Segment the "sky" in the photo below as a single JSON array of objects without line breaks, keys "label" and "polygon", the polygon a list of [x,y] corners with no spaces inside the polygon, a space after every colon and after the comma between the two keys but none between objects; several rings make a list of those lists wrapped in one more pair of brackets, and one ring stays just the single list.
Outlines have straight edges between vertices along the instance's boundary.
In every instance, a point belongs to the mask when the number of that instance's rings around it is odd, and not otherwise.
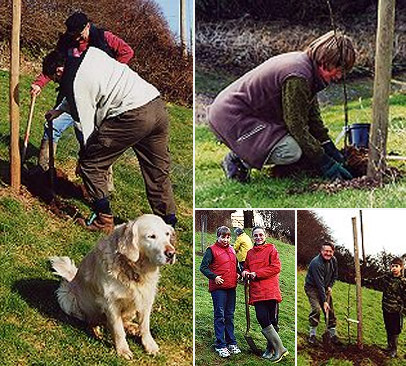
[{"label": "sky", "polygon": [[[180,0],[155,0],[155,2],[159,4],[161,8],[166,19],[167,20],[172,31],[176,36],[180,37],[180,22],[179,18],[180,12]],[[186,6],[187,26],[188,30],[187,35],[189,44],[190,46],[190,36],[193,25],[193,0],[186,0]]]},{"label": "sky", "polygon": [[[388,252],[399,256],[406,253],[406,211],[398,209],[363,209],[362,214],[364,233],[364,245],[366,254],[375,254],[380,252],[384,249]],[[316,210],[311,210],[318,214],[332,231],[333,238],[336,240],[336,244],[341,245],[349,249],[352,254],[354,251],[354,243],[351,218],[356,216],[358,228],[358,244],[361,252],[361,238],[360,229],[359,209],[320,209]]]}]

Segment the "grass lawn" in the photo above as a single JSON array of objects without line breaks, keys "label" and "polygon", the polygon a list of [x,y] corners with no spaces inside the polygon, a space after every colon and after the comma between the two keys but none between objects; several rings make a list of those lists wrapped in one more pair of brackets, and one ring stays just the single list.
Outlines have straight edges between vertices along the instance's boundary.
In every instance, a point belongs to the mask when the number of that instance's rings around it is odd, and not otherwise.
[{"label": "grass lawn", "polygon": [[[78,264],[96,243],[101,234],[88,232],[70,221],[61,219],[50,213],[46,206],[28,194],[18,195],[7,186],[9,166],[8,149],[9,140],[8,103],[7,93],[0,93],[0,230],[0,350],[0,365],[22,365],[191,365],[193,350],[192,330],[193,289],[192,210],[192,110],[174,105],[168,105],[171,123],[170,145],[173,163],[172,179],[178,208],[179,223],[177,248],[178,260],[175,265],[162,268],[159,288],[151,319],[152,333],[162,351],[155,357],[147,355],[136,339],[129,338],[129,345],[134,354],[134,360],[129,362],[117,357],[110,335],[105,331],[103,342],[92,338],[82,323],[64,315],[58,306],[54,293],[60,281],[51,273],[48,257],[56,255],[70,256]],[[114,166],[116,192],[112,200],[113,213],[125,221],[135,218],[143,213],[151,213],[145,194],[143,182],[135,155],[129,150]],[[48,86],[37,99],[28,154],[28,163],[34,164],[43,130],[43,114],[54,105],[55,95],[52,86]],[[56,158],[57,166],[73,179],[76,162],[77,146],[73,131],[67,132],[60,141]],[[30,98],[28,91],[32,78],[24,75],[20,83],[21,127],[21,137],[25,130]],[[8,91],[8,72],[0,72],[0,90]],[[87,205],[78,201],[73,201],[86,216],[89,211]]]},{"label": "grass lawn", "polygon": [[[213,320],[213,309],[212,300],[208,290],[208,280],[199,272],[202,256],[195,255],[195,269],[196,273],[195,286],[195,357],[197,366],[201,365],[246,366],[262,365],[268,362],[251,353],[249,347],[244,338],[246,327],[244,295],[244,286],[238,285],[237,289],[237,302],[235,314],[235,333],[238,344],[242,350],[241,354],[233,356],[228,359],[221,359],[213,350],[214,339]],[[282,271],[280,277],[280,283],[283,300],[280,305],[279,322],[281,339],[289,351],[289,355],[281,361],[281,365],[295,365],[295,359],[295,266],[295,247],[273,239],[267,239],[277,246],[282,265]],[[250,305],[251,321],[251,334],[259,347],[265,350],[266,342],[261,332],[260,327],[255,317],[255,309]],[[207,240],[208,246],[216,241],[215,234],[207,234]],[[200,251],[200,233],[195,234],[196,250]]]},{"label": "grass lawn", "polygon": [[[251,183],[243,184],[227,180],[221,168],[220,163],[229,150],[224,144],[219,144],[208,126],[203,123],[195,127],[195,171],[196,184],[195,199],[196,207],[205,208],[220,207],[224,208],[243,207],[298,207],[404,207],[406,203],[405,199],[406,183],[406,178],[386,185],[382,188],[371,190],[343,190],[332,195],[321,191],[294,194],[287,193],[292,189],[303,189],[317,180],[305,177],[297,180],[290,178],[269,178],[266,170],[260,171],[253,169]],[[406,95],[395,91],[390,98],[390,120],[388,140],[388,152],[394,152],[400,155],[406,155]],[[366,81],[358,82],[353,80],[349,87],[350,100],[349,105],[349,123],[361,123],[370,122],[371,117],[371,98],[366,96],[370,90]],[[331,135],[333,142],[342,130],[344,123],[342,101],[338,87],[334,86],[329,93],[324,92],[322,96],[322,115]],[[214,95],[214,89],[221,90],[224,84],[228,84],[229,78],[220,79],[205,71],[201,71],[199,77],[199,68],[196,77],[196,91],[210,95]],[[404,163],[391,161],[390,165],[405,169]],[[212,88],[209,87],[210,76],[213,80]],[[343,140],[337,146],[342,148]]]},{"label": "grass lawn", "polygon": [[[403,356],[405,355],[406,339],[402,333],[399,339],[399,357],[393,360],[388,358],[381,350],[386,347],[386,334],[383,322],[381,306],[382,293],[362,287],[363,339],[364,351],[358,350],[355,345],[357,337],[357,324],[352,324],[350,328],[351,346],[348,341],[348,329],[346,320],[348,303],[348,289],[350,285],[350,319],[357,319],[356,312],[355,286],[337,281],[333,288],[333,296],[334,306],[338,322],[337,328],[338,334],[344,345],[341,352],[328,353],[320,346],[311,349],[307,344],[309,303],[303,288],[306,271],[298,271],[297,280],[298,284],[297,297],[298,359],[297,366],[318,365],[350,366],[363,365],[378,366],[389,365],[398,366],[406,364]],[[319,327],[317,336],[319,341],[325,329],[324,320],[321,316],[322,320]]]}]

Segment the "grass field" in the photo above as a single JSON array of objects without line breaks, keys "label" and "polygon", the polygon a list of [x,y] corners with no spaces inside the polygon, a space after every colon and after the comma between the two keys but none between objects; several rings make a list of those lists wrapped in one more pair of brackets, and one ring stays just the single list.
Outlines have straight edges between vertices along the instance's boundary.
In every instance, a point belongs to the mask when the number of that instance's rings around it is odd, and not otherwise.
[{"label": "grass field", "polygon": [[[60,281],[51,273],[48,257],[55,255],[67,255],[78,264],[96,243],[101,234],[88,232],[70,221],[61,219],[50,213],[46,206],[28,194],[18,195],[7,187],[9,166],[8,149],[9,140],[8,103],[6,92],[0,94],[0,193],[0,350],[0,364],[9,366],[46,365],[191,365],[193,350],[192,329],[192,293],[192,265],[193,261],[192,238],[192,110],[168,104],[171,123],[170,145],[173,163],[172,179],[179,213],[178,241],[177,246],[178,260],[175,265],[162,268],[159,288],[151,320],[152,333],[162,351],[155,357],[147,355],[136,339],[129,338],[129,345],[134,354],[134,360],[130,362],[118,358],[109,333],[105,332],[103,342],[92,338],[83,324],[64,315],[57,304],[54,293]],[[112,200],[113,213],[125,221],[135,218],[143,213],[150,213],[138,164],[133,152],[129,151],[114,165],[116,192]],[[34,164],[43,129],[43,114],[54,105],[55,95],[52,86],[47,86],[37,101],[29,149],[29,163]],[[77,145],[73,131],[69,131],[60,141],[57,156],[57,166],[74,179]],[[25,129],[30,97],[28,93],[31,77],[23,76],[20,86],[21,98],[21,137]],[[0,71],[0,90],[8,90],[8,73]],[[78,201],[73,201],[86,216],[89,211],[87,205]]]},{"label": "grass field", "polygon": [[[208,280],[199,272],[202,256],[195,255],[195,269],[196,273],[195,288],[195,331],[196,365],[246,366],[262,365],[268,362],[252,354],[244,338],[246,327],[244,295],[244,289],[242,285],[237,286],[237,302],[235,316],[235,333],[238,344],[242,350],[241,354],[233,356],[228,359],[221,359],[213,350],[214,339],[213,320],[213,309],[212,300],[208,290]],[[295,286],[295,247],[272,239],[266,240],[276,245],[282,264],[282,271],[280,277],[280,283],[283,300],[280,305],[279,322],[280,329],[279,333],[284,344],[288,349],[290,354],[280,364],[293,366],[295,362]],[[251,333],[257,345],[265,350],[266,342],[262,335],[260,327],[256,320],[254,307],[250,306],[251,320]],[[207,239],[208,246],[215,242],[215,234],[208,234]],[[197,232],[195,237],[196,243],[200,243],[200,237]],[[196,244],[196,249],[201,250],[200,244]]]},{"label": "grass field", "polygon": [[[338,322],[337,329],[340,338],[345,345],[341,348],[334,349],[334,352],[326,352],[321,345],[312,349],[307,345],[309,303],[303,288],[306,272],[298,271],[297,281],[298,291],[297,309],[298,329],[298,366],[317,365],[351,366],[363,365],[376,366],[386,365],[399,366],[405,364],[406,338],[402,333],[399,339],[399,357],[395,359],[389,359],[381,349],[386,347],[386,335],[383,323],[381,304],[382,293],[362,287],[363,338],[364,350],[358,350],[355,345],[357,337],[356,333],[357,329],[356,324],[352,324],[350,328],[350,336],[351,342],[348,341],[348,329],[346,320],[348,303],[348,289],[350,285],[350,299],[349,303],[351,319],[357,319],[356,313],[355,286],[337,281],[333,288],[333,296],[334,306]],[[325,328],[323,317],[318,329],[318,339],[320,340]]]},{"label": "grass field", "polygon": [[[305,177],[301,179],[283,178],[270,178],[266,169],[262,171],[253,170],[251,182],[247,184],[229,181],[225,177],[220,165],[221,161],[229,150],[225,145],[219,144],[208,126],[204,124],[200,124],[195,127],[195,148],[196,183],[196,207],[276,207],[400,207],[404,207],[406,203],[405,199],[406,183],[405,177],[396,182],[392,182],[381,188],[370,190],[345,190],[332,194],[320,191],[314,192],[305,192],[310,183],[321,181]],[[406,147],[404,143],[406,136],[406,95],[395,91],[390,98],[390,120],[388,140],[388,152],[406,156]],[[363,123],[371,121],[371,112],[370,81],[352,81],[349,86],[349,123]],[[341,131],[344,125],[344,119],[340,87],[335,86],[328,92],[323,92],[321,108],[323,118],[334,141]],[[211,73],[198,70],[196,77],[196,91],[212,96],[230,82],[230,78],[226,76],[222,78]],[[405,169],[405,164],[391,161],[390,165]],[[305,193],[289,193],[292,189],[303,190]],[[342,148],[343,140],[337,146]]]}]

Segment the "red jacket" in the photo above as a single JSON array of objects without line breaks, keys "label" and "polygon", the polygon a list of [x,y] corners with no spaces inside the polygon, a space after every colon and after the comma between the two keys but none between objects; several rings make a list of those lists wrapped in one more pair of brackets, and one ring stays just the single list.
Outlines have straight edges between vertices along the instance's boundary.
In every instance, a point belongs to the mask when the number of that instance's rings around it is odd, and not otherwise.
[{"label": "red jacket", "polygon": [[209,292],[220,289],[229,289],[236,288],[237,284],[237,261],[234,249],[230,246],[224,247],[216,242],[214,245],[210,246],[213,256],[213,261],[209,266],[210,270],[218,276],[221,276],[224,281],[223,284],[219,285],[216,284],[214,279],[209,279]]},{"label": "red jacket", "polygon": [[255,246],[248,251],[244,267],[245,270],[256,273],[255,279],[250,282],[250,295],[249,304],[252,305],[256,302],[274,299],[281,303],[282,299],[279,284],[279,274],[281,270],[281,264],[276,247],[272,244],[262,244],[264,245]]},{"label": "red jacket", "polygon": [[[105,40],[107,44],[114,52],[116,56],[116,60],[122,63],[126,64],[130,61],[134,54],[134,52],[130,46],[124,41],[112,33],[108,31],[104,31]],[[75,49],[72,49],[72,53],[78,58],[84,51],[88,49],[89,45],[89,40],[85,41],[83,40],[79,42],[79,47]],[[32,83],[39,86],[42,88],[46,86],[52,79],[42,73],[36,78],[36,80]]]}]

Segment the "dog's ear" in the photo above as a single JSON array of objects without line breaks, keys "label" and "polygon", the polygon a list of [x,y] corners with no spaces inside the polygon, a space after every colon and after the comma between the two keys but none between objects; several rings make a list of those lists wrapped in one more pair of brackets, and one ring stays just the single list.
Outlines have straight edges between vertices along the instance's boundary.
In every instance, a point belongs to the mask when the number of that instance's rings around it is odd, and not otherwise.
[{"label": "dog's ear", "polygon": [[126,257],[135,263],[139,258],[138,235],[138,227],[137,222],[132,221],[125,225],[124,229],[122,233],[118,239],[117,248],[118,252]]}]

